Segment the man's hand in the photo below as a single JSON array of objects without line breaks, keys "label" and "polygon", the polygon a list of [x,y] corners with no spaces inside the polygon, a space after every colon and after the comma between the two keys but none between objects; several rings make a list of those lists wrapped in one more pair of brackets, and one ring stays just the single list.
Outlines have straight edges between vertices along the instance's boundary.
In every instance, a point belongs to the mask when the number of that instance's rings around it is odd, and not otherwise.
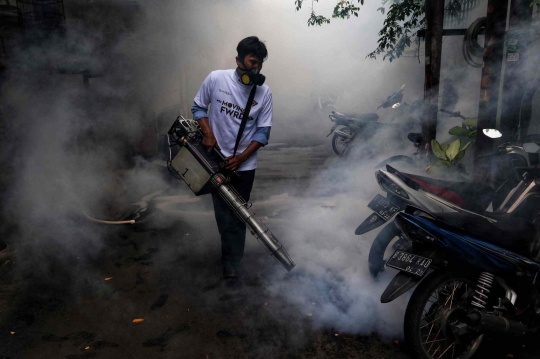
[{"label": "man's hand", "polygon": [[252,141],[245,150],[241,153],[234,156],[230,156],[226,158],[227,164],[225,168],[233,171],[238,169],[242,163],[243,163],[253,155],[262,145],[260,142]]},{"label": "man's hand", "polygon": [[244,154],[239,154],[235,156],[229,156],[225,158],[226,163],[225,169],[233,171],[237,170],[240,166],[247,159],[242,155]]},{"label": "man's hand", "polygon": [[208,152],[211,152],[214,147],[220,148],[209,124],[208,119],[208,118],[204,117],[206,118],[202,118],[197,121],[203,133],[202,145],[206,148]]},{"label": "man's hand", "polygon": [[211,152],[214,147],[220,148],[214,135],[211,131],[210,133],[206,134],[204,134],[202,141],[202,145],[206,148],[208,152]]}]

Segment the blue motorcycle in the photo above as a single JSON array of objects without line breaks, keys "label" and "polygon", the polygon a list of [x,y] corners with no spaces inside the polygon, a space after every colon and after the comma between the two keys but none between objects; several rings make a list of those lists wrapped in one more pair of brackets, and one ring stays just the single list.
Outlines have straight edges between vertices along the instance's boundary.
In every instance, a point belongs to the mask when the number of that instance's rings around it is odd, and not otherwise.
[{"label": "blue motorcycle", "polygon": [[514,336],[521,336],[540,327],[540,217],[540,168],[518,168],[521,181],[503,203],[504,212],[479,214],[464,210],[452,213],[438,213],[434,215],[413,207],[407,207],[406,211],[396,216],[395,223],[404,236],[412,242],[412,248],[405,251],[397,250],[385,264],[400,271],[390,283],[381,297],[381,303],[390,302],[408,291],[418,284],[411,297],[406,310],[404,325],[405,339],[415,357],[423,359],[469,359],[476,353],[485,335],[491,333]]}]

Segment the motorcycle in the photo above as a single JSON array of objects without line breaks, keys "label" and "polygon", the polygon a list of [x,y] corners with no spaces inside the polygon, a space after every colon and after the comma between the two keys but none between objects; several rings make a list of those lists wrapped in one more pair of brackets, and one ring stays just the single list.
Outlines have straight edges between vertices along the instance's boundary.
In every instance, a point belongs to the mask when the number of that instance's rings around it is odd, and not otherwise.
[{"label": "motorcycle", "polygon": [[[540,284],[537,279],[540,271],[540,169],[536,167],[518,167],[520,182],[508,195],[498,212],[487,215],[461,210],[451,213],[432,213],[410,206],[404,212],[397,215],[395,221],[397,227],[413,245],[406,251],[396,250],[385,265],[399,271],[381,296],[381,303],[391,302],[417,285],[408,303],[405,315],[404,330],[405,339],[416,359],[447,359],[470,358],[476,353],[486,334],[495,333],[508,336],[521,336],[540,327]],[[526,147],[535,147],[534,153],[538,153],[540,146],[535,144]]]},{"label": "motorcycle", "polygon": [[[384,127],[393,127],[400,130],[399,133],[406,133],[411,130],[414,125],[419,122],[417,115],[422,107],[422,100],[417,101],[411,105],[402,102],[405,84],[398,91],[392,94],[383,102],[376,109],[392,107],[396,111],[391,122],[387,123],[379,122],[379,117],[376,113],[356,114],[347,114],[336,111],[332,111],[329,117],[334,124],[326,138],[333,134],[332,143],[332,147],[337,156],[343,157],[350,150],[350,146],[359,134],[364,138],[370,138],[380,129]],[[395,123],[396,121],[406,119],[400,123]]]},{"label": "motorcycle", "polygon": [[[506,143],[499,146],[496,154],[485,156],[485,167],[491,169],[494,163],[498,177],[496,181],[498,185],[494,188],[482,183],[450,181],[437,179],[401,172],[387,164],[386,170],[376,170],[376,179],[380,187],[386,194],[386,198],[379,194],[367,205],[374,212],[360,224],[355,231],[355,235],[361,235],[388,223],[379,233],[373,241],[369,254],[369,267],[371,275],[376,278],[384,269],[386,260],[385,255],[389,246],[393,242],[392,249],[407,249],[411,243],[402,235],[391,219],[408,205],[412,205],[431,213],[454,212],[456,208],[479,213],[486,211],[491,205],[495,211],[502,205],[506,196],[516,185],[520,180],[514,173],[513,168],[524,166],[528,167],[538,165],[539,161],[538,154],[525,152],[523,143]],[[530,135],[529,139],[538,135]]]}]

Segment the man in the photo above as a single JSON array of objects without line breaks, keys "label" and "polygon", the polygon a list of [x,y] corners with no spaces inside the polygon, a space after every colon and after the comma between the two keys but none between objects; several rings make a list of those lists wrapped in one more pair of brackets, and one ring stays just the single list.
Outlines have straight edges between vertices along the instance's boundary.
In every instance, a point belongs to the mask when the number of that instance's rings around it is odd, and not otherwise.
[{"label": "man", "polygon": [[[265,77],[259,73],[268,54],[265,44],[256,37],[252,36],[244,39],[237,45],[236,69],[213,71],[207,76],[197,94],[192,107],[193,118],[198,121],[204,135],[202,144],[210,151],[215,147],[219,148],[227,158],[227,169],[236,171],[239,176],[231,176],[231,183],[245,201],[249,201],[257,164],[257,150],[268,143],[272,121],[272,94],[268,86],[262,84]],[[243,256],[246,232],[246,226],[234,213],[217,193],[212,193],[215,216],[221,237],[223,274],[225,278],[238,278],[238,268]],[[240,141],[236,155],[233,156],[234,149],[242,118],[250,93],[255,85],[257,86],[247,122]]]}]

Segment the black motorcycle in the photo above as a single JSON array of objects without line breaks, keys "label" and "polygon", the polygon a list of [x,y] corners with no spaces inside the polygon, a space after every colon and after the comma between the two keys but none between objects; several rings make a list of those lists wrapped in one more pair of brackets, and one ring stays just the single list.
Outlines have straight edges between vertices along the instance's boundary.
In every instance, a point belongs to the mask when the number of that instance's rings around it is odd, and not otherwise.
[{"label": "black motorcycle", "polygon": [[355,114],[333,111],[329,116],[330,120],[335,123],[327,137],[333,134],[332,143],[332,147],[335,153],[341,157],[346,155],[355,139],[359,137],[366,139],[373,137],[381,128],[394,128],[397,133],[407,133],[420,123],[418,115],[419,111],[421,111],[423,102],[420,100],[415,102],[411,105],[402,102],[405,85],[403,85],[400,90],[392,94],[383,102],[376,109],[392,107],[395,111],[390,122],[379,122],[379,116],[375,113]]},{"label": "black motorcycle", "polygon": [[[401,172],[389,165],[384,169],[376,170],[376,178],[381,188],[386,194],[386,198],[378,194],[367,206],[374,212],[359,225],[355,232],[356,235],[361,235],[389,222],[374,239],[369,252],[369,269],[373,277],[377,277],[384,269],[389,249],[407,249],[411,244],[403,235],[391,219],[408,205],[412,205],[435,215],[440,212],[451,212],[454,206],[462,209],[479,213],[486,211],[490,205],[495,211],[499,209],[507,196],[520,180],[514,170],[515,168],[537,166],[540,162],[538,153],[528,153],[524,148],[525,144],[530,147],[536,143],[540,143],[540,135],[530,135],[525,138],[526,142],[519,141],[501,144],[494,154],[484,156],[479,165],[487,171],[495,170],[495,188],[483,183],[451,181],[432,178]],[[440,200],[445,201],[444,205]]]},{"label": "black motorcycle", "polygon": [[[481,345],[485,335],[494,334],[501,336],[523,336],[527,333],[536,331],[540,326],[540,241],[540,169],[535,167],[521,167],[516,169],[522,180],[509,195],[502,211],[487,215],[465,211],[432,214],[413,207],[407,207],[406,211],[397,215],[395,222],[402,234],[413,244],[407,251],[397,250],[385,265],[400,270],[381,296],[381,303],[388,303],[416,286],[407,306],[404,323],[405,340],[416,359],[460,359],[473,357]],[[540,150],[540,146],[535,145],[535,153]]]}]

